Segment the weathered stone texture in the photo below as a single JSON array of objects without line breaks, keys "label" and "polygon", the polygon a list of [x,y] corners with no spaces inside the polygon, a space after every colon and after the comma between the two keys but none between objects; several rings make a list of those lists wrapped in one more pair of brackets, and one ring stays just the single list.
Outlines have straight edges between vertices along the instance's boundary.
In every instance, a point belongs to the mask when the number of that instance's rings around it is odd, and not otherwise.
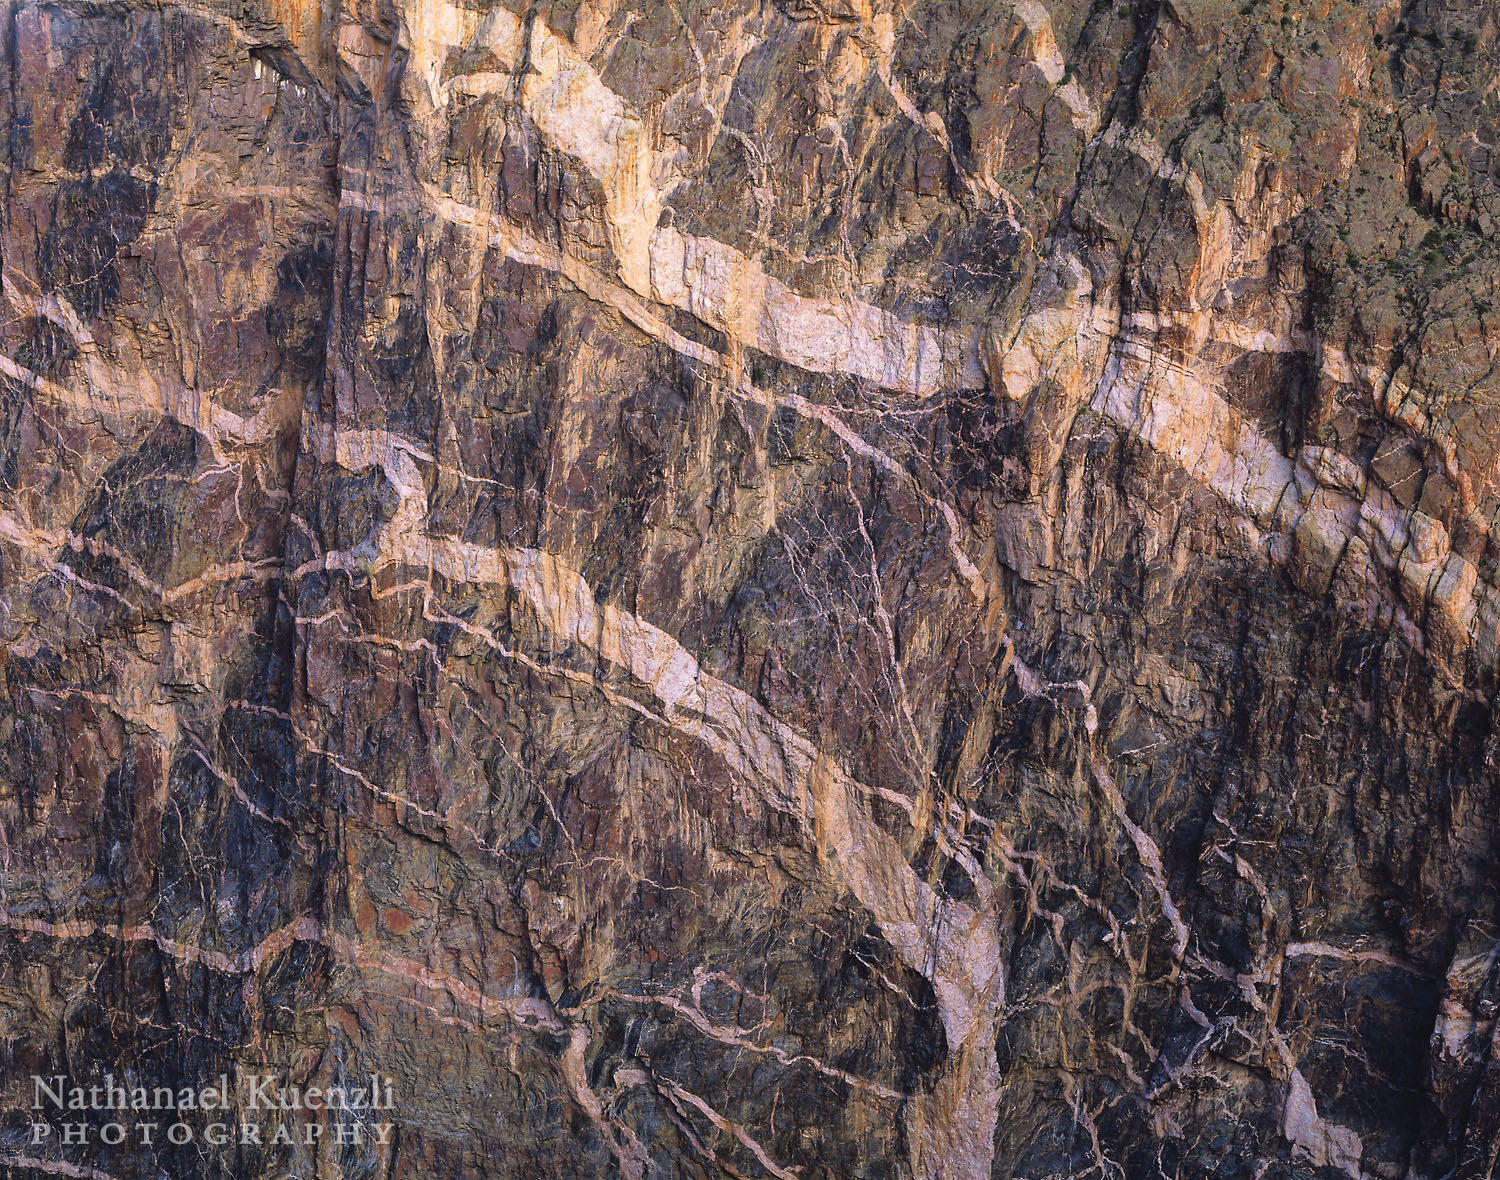
[{"label": "weathered stone texture", "polygon": [[[0,1171],[19,1177],[737,1177],[1478,1180],[1500,1170],[1500,920],[1496,703],[1500,618],[1498,6],[1199,0],[677,2],[4,0],[0,364]],[[32,1145],[30,1074],[200,1085],[239,1067],[324,1087],[376,1071],[396,1079],[395,1136],[354,1146]]]}]

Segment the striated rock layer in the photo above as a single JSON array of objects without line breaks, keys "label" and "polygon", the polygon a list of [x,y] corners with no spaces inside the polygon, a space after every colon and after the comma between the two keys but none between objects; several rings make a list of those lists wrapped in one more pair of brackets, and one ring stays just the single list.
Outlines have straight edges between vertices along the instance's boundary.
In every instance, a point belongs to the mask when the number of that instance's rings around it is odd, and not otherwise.
[{"label": "striated rock layer", "polygon": [[[755,4],[473,0],[5,0],[0,225],[0,1066],[0,1171],[19,1177],[909,1178],[1486,1178],[1500,1172],[1500,916],[1496,714],[1500,519],[1500,4],[1182,0],[777,0]],[[338,1144],[330,1111],[261,1112],[265,1142],[105,1143],[96,1109],[81,1143],[35,1134],[34,1075],[194,1088],[249,1071],[305,1088],[392,1079],[384,1133]]]}]

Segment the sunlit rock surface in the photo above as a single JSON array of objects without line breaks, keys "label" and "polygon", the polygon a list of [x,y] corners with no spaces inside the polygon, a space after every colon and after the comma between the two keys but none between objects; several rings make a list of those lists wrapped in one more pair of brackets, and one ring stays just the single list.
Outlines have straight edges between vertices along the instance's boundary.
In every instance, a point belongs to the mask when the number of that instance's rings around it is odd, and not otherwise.
[{"label": "sunlit rock surface", "polygon": [[[0,205],[0,1067],[0,1172],[32,1177],[722,1178],[1484,1178],[1500,1171],[1500,806],[1494,709],[1500,628],[1499,6],[1486,3],[725,2],[6,2],[1,37],[4,195]],[[195,1088],[248,1070],[306,1088],[392,1078],[387,1133],[337,1145],[329,1112],[259,1112],[266,1142],[104,1143],[98,1110],[83,1144],[33,1134],[34,1075]]]}]

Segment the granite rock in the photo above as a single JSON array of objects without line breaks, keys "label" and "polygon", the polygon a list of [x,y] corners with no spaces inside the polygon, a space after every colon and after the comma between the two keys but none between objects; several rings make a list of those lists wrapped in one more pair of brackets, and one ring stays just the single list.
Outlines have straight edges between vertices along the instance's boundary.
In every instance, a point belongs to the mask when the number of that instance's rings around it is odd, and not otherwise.
[{"label": "granite rock", "polygon": [[[1500,646],[1498,5],[1190,0],[778,0],[756,3],[464,0],[5,0],[0,211],[0,987],[1,1171],[19,1177],[912,1178],[1480,1179],[1500,1169],[1497,650]],[[109,1112],[85,1111],[86,1143],[34,1135],[35,1076],[194,1087],[256,1071],[306,1089],[390,1077],[389,1112],[253,1111],[264,1141],[192,1142],[105,1142]]]}]

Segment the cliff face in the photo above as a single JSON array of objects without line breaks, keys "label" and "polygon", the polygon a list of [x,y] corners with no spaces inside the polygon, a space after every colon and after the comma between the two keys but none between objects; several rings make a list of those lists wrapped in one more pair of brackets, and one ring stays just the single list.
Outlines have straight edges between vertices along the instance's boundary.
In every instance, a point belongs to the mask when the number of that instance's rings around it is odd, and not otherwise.
[{"label": "cliff face", "polygon": [[[926,2],[450,4],[448,0],[7,3],[3,28],[0,376],[0,927],[5,1174],[94,1177],[1184,1177],[1490,1177],[1500,1166],[1500,972],[1495,705],[1500,616],[1498,8],[1494,3]],[[323,1087],[377,1072],[395,1082],[394,1134],[353,1144],[35,1143],[31,1075],[199,1086],[238,1068]]]}]

